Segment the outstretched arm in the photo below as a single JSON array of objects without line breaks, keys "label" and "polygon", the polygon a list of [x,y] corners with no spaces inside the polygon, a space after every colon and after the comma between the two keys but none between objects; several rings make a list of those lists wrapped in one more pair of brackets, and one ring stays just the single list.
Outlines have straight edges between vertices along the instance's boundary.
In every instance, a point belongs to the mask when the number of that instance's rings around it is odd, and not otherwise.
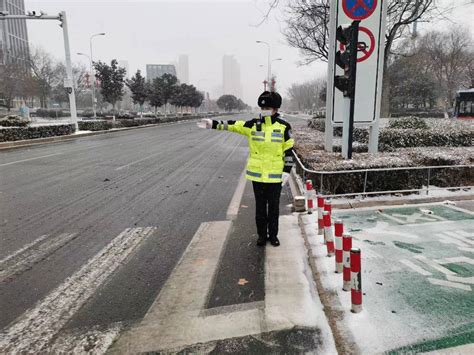
[{"label": "outstretched arm", "polygon": [[252,121],[239,121],[229,120],[227,121],[219,120],[202,119],[198,126],[202,128],[213,129],[232,132],[248,136],[250,135],[251,130],[253,123]]}]

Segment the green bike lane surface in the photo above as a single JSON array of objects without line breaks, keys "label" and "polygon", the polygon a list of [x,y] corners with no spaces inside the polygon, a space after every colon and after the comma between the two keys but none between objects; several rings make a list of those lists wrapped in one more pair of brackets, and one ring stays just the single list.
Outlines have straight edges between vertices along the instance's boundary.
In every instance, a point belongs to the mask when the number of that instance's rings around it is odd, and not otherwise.
[{"label": "green bike lane surface", "polygon": [[438,204],[403,207],[363,209],[352,211],[335,211],[335,217],[344,220],[345,230],[353,234],[353,245],[362,248],[362,287],[364,294],[364,314],[349,314],[347,319],[362,352],[414,353],[431,351],[474,343],[474,213],[455,206]]}]

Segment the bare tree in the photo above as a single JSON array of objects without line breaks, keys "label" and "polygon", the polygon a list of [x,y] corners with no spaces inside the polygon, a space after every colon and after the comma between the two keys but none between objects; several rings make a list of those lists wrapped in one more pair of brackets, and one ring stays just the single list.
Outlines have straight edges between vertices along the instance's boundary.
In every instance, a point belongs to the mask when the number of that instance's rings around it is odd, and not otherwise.
[{"label": "bare tree", "polygon": [[323,106],[324,104],[321,93],[325,88],[326,84],[326,80],[323,78],[313,80],[302,83],[296,83],[292,84],[288,91],[288,95],[292,102],[292,107],[297,107],[298,110],[309,110]]},{"label": "bare tree", "polygon": [[[328,39],[329,35],[329,28],[330,0],[288,0],[286,20],[287,28],[284,32],[286,39],[290,45],[301,50],[305,58],[305,63],[308,64],[314,61],[319,60],[327,61],[328,57],[329,43]],[[428,20],[433,13],[435,2],[434,0],[389,0],[388,7],[388,23],[385,35],[386,39],[385,58],[386,60],[393,49],[394,44],[397,40],[405,37],[410,34],[409,26],[415,22]],[[269,5],[275,7],[278,5],[273,2]]]},{"label": "bare tree", "polygon": [[27,77],[27,71],[23,63],[14,63],[7,63],[0,66],[0,97],[4,99],[0,101],[2,106],[6,107],[9,113],[13,105],[14,99],[18,97],[24,97],[24,90]]},{"label": "bare tree", "polygon": [[435,31],[427,33],[420,41],[420,46],[419,51],[424,55],[426,66],[434,75],[438,83],[438,87],[442,90],[445,108],[451,107],[457,90],[471,87],[472,83],[472,74],[474,63],[474,55],[472,43],[472,39],[467,29],[459,28],[453,28],[448,32],[441,32]]},{"label": "bare tree", "polygon": [[58,68],[54,59],[48,52],[38,48],[31,54],[30,64],[33,76],[36,82],[41,106],[43,108],[47,108],[49,98],[53,88],[58,82],[60,75]]}]

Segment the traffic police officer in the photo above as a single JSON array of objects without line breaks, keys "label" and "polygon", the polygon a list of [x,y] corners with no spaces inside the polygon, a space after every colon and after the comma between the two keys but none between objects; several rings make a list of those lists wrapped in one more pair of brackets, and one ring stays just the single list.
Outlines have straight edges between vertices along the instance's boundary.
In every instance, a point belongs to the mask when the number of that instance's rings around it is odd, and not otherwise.
[{"label": "traffic police officer", "polygon": [[264,246],[268,240],[274,246],[280,246],[278,237],[279,205],[281,190],[288,180],[291,169],[294,164],[293,147],[294,141],[291,137],[291,126],[280,117],[277,110],[281,107],[282,99],[278,93],[266,91],[258,99],[258,105],[262,110],[259,118],[246,121],[220,121],[205,119],[201,121],[200,127],[232,132],[244,135],[248,138],[250,153],[246,169],[246,178],[252,182],[256,203],[256,222],[258,235],[257,246]]}]

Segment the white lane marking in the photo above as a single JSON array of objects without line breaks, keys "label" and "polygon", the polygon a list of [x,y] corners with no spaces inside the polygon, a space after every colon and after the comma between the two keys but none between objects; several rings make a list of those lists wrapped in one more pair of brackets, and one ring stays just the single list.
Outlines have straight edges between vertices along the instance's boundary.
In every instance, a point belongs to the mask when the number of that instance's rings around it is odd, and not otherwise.
[{"label": "white lane marking", "polygon": [[53,153],[55,154],[51,154],[38,157],[25,159],[11,162],[2,164],[0,164],[0,167],[5,166],[7,166],[19,163],[35,160],[49,157],[54,156],[60,155],[63,153]]},{"label": "white lane marking", "polygon": [[474,286],[474,277],[464,277],[454,276],[448,275],[447,278],[450,281],[461,283],[469,284],[473,284]]},{"label": "white lane marking", "polygon": [[456,273],[448,269],[425,257],[421,255],[416,255],[415,258],[432,267],[433,268],[446,275],[450,275],[454,276],[457,274]]},{"label": "white lane marking", "polygon": [[118,171],[123,170],[121,169],[127,168],[131,166],[139,163],[154,157],[158,155],[163,154],[163,152],[158,152],[160,153],[153,154],[151,155],[136,161],[130,163],[116,168],[115,170]]},{"label": "white lane marking", "polygon": [[24,252],[26,250],[43,241],[48,235],[42,235],[32,242],[26,245],[20,249],[16,251],[12,254],[6,257],[0,261],[0,270],[2,265],[8,261],[16,257],[20,254]]},{"label": "white lane marking", "polygon": [[465,290],[467,291],[471,291],[471,287],[468,285],[464,285],[459,283],[442,280],[432,278],[428,278],[428,280],[431,284],[448,287]]},{"label": "white lane marking", "polygon": [[156,228],[152,227],[126,229],[90,260],[78,271],[66,280],[42,300],[22,315],[8,328],[1,333],[0,342],[0,353],[37,353],[46,351],[49,343],[69,320],[85,303],[119,266],[123,264],[127,258],[137,247],[142,242],[154,232]]},{"label": "white lane marking", "polygon": [[[254,310],[238,313],[232,316],[228,314],[202,318],[200,314],[206,303],[227,237],[231,227],[231,221],[202,223],[156,299],[144,317],[140,324],[123,334],[113,346],[112,352],[123,353],[137,353],[174,348],[197,343],[202,343],[218,338],[225,333],[224,338],[238,336],[250,329],[259,328],[260,323],[259,310]],[[250,320],[249,313],[254,314]]]},{"label": "white lane marking", "polygon": [[393,216],[382,212],[378,212],[380,215],[398,223],[403,225],[407,223],[406,222]]},{"label": "white lane marking", "polygon": [[458,247],[459,250],[468,252],[473,253],[474,253],[474,248],[460,247]]},{"label": "white lane marking", "polygon": [[436,234],[435,237],[439,238],[439,241],[444,244],[451,244],[455,245],[459,247],[468,247],[468,245],[460,240],[448,235],[443,232],[444,233]]},{"label": "white lane marking", "polygon": [[227,219],[234,219],[238,214],[239,209],[240,205],[244,192],[246,184],[245,171],[246,170],[244,170],[240,177],[239,182],[228,208],[227,213]]},{"label": "white lane marking", "polygon": [[465,231],[461,230],[460,230],[456,232],[458,233],[458,234],[465,237],[474,237],[474,233],[469,233]]},{"label": "white lane marking", "polygon": [[107,350],[118,336],[125,326],[123,323],[117,322],[119,323],[113,323],[105,327],[101,326],[95,326],[91,328],[68,330],[60,334],[54,342],[51,348],[48,349],[48,353],[53,354],[95,354],[93,355],[105,354]]},{"label": "white lane marking", "polygon": [[461,235],[456,231],[446,231],[445,234],[450,236],[454,238],[462,241],[468,244],[474,245],[474,240],[472,240],[467,237],[465,237]]},{"label": "white lane marking", "polygon": [[41,261],[72,240],[78,235],[74,233],[72,234],[63,233],[58,236],[49,238],[40,237],[36,241],[5,259],[5,261],[0,262],[0,283],[26,271],[32,267],[35,264]]},{"label": "white lane marking", "polygon": [[473,265],[474,265],[474,259],[469,258],[464,256],[459,256],[461,257],[442,258],[444,259],[435,260],[436,262],[440,264],[457,263],[467,263]]},{"label": "white lane marking", "polygon": [[400,262],[412,269],[414,271],[424,276],[429,276],[433,274],[425,270],[424,269],[408,260],[404,259],[402,260],[400,260]]}]

